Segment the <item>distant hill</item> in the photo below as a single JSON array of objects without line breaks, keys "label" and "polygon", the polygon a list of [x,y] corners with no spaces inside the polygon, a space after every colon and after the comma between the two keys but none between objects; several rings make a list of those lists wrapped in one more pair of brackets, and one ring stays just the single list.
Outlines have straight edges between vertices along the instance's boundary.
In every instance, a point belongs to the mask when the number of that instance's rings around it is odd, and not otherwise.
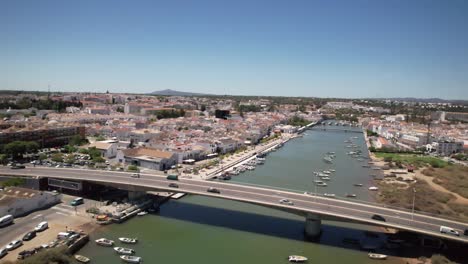
[{"label": "distant hill", "polygon": [[207,96],[210,94],[195,93],[189,92],[185,92],[168,89],[164,89],[166,90],[155,91],[149,94],[153,95],[172,96]]}]

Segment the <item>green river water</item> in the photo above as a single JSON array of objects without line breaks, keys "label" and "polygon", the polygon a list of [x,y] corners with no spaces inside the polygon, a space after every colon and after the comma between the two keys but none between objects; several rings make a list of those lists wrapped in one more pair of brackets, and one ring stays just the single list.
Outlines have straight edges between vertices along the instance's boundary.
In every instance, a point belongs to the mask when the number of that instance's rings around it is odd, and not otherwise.
[{"label": "green river water", "polygon": [[[318,242],[307,242],[303,236],[304,221],[302,217],[277,210],[240,202],[189,195],[177,201],[173,200],[163,205],[157,214],[134,218],[122,224],[115,224],[101,228],[90,236],[92,240],[103,237],[117,241],[120,236],[139,238],[139,244],[128,246],[136,250],[136,255],[142,257],[144,263],[201,263],[205,264],[226,263],[266,263],[273,264],[287,263],[287,256],[293,254],[303,255],[309,258],[308,263],[375,263],[380,262],[368,259],[366,251],[359,250],[359,246],[343,244],[343,238],[355,238],[379,244],[383,243],[383,236],[376,238],[367,238],[363,231],[378,229],[361,225],[339,222],[323,221],[322,226],[323,233]],[[343,142],[351,137],[358,137],[351,140],[367,155],[362,134],[313,130],[308,130],[303,137],[291,140],[279,150],[269,154],[264,165],[259,166],[254,170],[233,177],[232,183],[263,185],[301,191],[314,191],[312,172],[332,168],[337,170],[328,187],[318,188],[319,192],[335,193],[338,197],[347,193],[356,193],[359,199],[371,201],[372,197],[367,188],[372,185],[369,175],[376,173],[371,169],[362,167],[367,161],[359,161],[345,153],[354,150],[346,147],[349,143]],[[113,249],[98,246],[93,242],[89,242],[79,253],[91,258],[93,263],[122,263]],[[329,151],[337,152],[333,164],[328,164],[322,161],[324,154]],[[396,259],[390,256],[384,263],[398,263]],[[354,187],[352,183],[362,183],[365,187]]]}]

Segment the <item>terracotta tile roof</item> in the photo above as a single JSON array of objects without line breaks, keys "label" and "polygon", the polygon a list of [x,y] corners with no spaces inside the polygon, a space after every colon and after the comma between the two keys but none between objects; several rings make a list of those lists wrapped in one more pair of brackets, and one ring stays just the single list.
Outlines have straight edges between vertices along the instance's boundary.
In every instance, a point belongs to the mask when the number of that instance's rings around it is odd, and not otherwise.
[{"label": "terracotta tile roof", "polygon": [[157,149],[145,148],[136,148],[134,149],[129,149],[123,150],[124,155],[127,156],[134,157],[143,156],[147,156],[157,158],[165,158],[167,159],[172,157],[173,153],[165,151],[155,150]]}]

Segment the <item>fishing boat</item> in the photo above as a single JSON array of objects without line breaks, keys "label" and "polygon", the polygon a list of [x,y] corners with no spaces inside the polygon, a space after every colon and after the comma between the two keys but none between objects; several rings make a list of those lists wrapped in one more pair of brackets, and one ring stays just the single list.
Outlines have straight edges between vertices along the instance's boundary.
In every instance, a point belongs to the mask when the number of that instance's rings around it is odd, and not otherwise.
[{"label": "fishing boat", "polygon": [[327,170],[324,170],[323,173],[326,174],[331,174],[331,171]]},{"label": "fishing boat", "polygon": [[324,181],[320,180],[314,180],[314,183],[322,183]]},{"label": "fishing boat", "polygon": [[326,154],[333,155],[336,153],[331,151],[330,152],[326,152],[328,153]]},{"label": "fishing boat", "polygon": [[322,182],[318,183],[316,183],[316,186],[321,187],[325,187],[328,185],[326,183]]},{"label": "fishing boat", "polygon": [[143,216],[149,213],[145,211],[142,211],[136,214],[139,216]]},{"label": "fishing boat", "polygon": [[317,176],[322,177],[328,177],[329,175],[322,173],[318,173]]},{"label": "fishing boat", "polygon": [[362,187],[363,185],[364,184],[356,183],[353,185],[357,187]]},{"label": "fishing boat", "polygon": [[84,256],[80,255],[74,255],[74,257],[78,262],[85,263],[89,263],[90,261],[90,259]]},{"label": "fishing boat", "polygon": [[383,260],[387,258],[387,255],[381,254],[372,253],[368,253],[368,257],[372,259],[376,259]]},{"label": "fishing boat", "polygon": [[100,239],[95,240],[96,244],[103,246],[105,246],[109,247],[113,245],[114,245],[114,241],[104,238],[100,238]]},{"label": "fishing boat", "polygon": [[333,161],[331,157],[327,156],[323,158],[324,161],[328,163],[332,163]]},{"label": "fishing boat", "polygon": [[114,247],[114,252],[115,250],[118,254],[125,255],[131,255],[135,253],[135,251],[133,249],[121,247]]},{"label": "fishing boat", "polygon": [[120,241],[123,243],[130,244],[135,244],[139,241],[138,240],[137,238],[132,238],[120,237],[119,240]]},{"label": "fishing boat", "polygon": [[347,194],[344,196],[351,198],[355,198],[358,196],[355,194]]},{"label": "fishing boat", "polygon": [[322,180],[328,181],[332,178],[326,176],[322,176],[321,179]]},{"label": "fishing boat", "polygon": [[323,196],[331,198],[335,198],[335,194],[328,193],[324,193]]},{"label": "fishing boat", "polygon": [[329,169],[330,172],[336,172],[336,170],[334,169]]},{"label": "fishing boat", "polygon": [[288,261],[291,262],[297,262],[295,263],[302,262],[306,262],[308,259],[306,257],[297,255],[292,255],[288,257]]},{"label": "fishing boat", "polygon": [[142,259],[141,257],[125,255],[121,255],[120,258],[124,261],[128,263],[139,263],[143,260]]}]

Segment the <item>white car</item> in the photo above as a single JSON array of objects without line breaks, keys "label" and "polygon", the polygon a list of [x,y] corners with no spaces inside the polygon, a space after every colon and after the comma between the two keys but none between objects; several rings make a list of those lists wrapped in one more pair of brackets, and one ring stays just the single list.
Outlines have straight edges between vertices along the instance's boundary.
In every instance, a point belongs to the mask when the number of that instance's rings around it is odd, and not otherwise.
[{"label": "white car", "polygon": [[282,204],[293,205],[295,204],[291,201],[287,199],[281,199],[279,202]]},{"label": "white car", "polygon": [[6,248],[9,252],[10,251],[15,249],[19,247],[23,244],[21,240],[15,240],[11,242],[6,246]]},{"label": "white car", "polygon": [[1,248],[0,251],[0,259],[4,257],[4,256],[8,254],[8,250],[5,248]]},{"label": "white car", "polygon": [[46,230],[48,227],[48,222],[44,221],[44,222],[39,223],[35,228],[34,230],[38,232]]}]

